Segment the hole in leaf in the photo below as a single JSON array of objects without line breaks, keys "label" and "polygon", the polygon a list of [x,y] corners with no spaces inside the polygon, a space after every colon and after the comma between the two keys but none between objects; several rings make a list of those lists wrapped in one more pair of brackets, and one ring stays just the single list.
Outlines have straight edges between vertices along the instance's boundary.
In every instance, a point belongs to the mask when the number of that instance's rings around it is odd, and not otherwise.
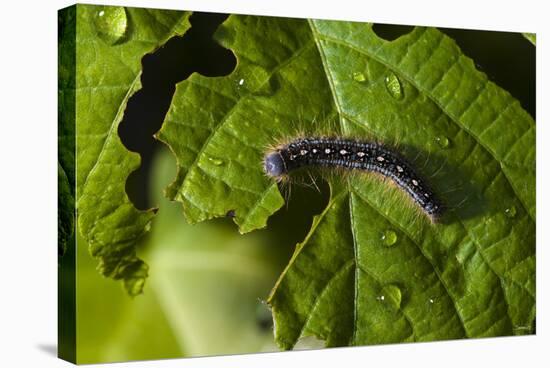
[{"label": "hole in leaf", "polygon": [[390,41],[396,40],[398,38],[411,32],[414,28],[414,26],[404,25],[379,24],[374,24],[372,28],[376,35],[385,40]]},{"label": "hole in leaf", "polygon": [[310,230],[314,220],[314,216],[321,214],[328,204],[330,197],[330,189],[327,182],[317,177],[316,180],[316,187],[302,184],[298,181],[285,186],[279,186],[282,196],[286,197],[285,205],[268,219],[266,228],[256,231],[259,234],[264,233],[269,241],[264,245],[277,250],[274,254],[272,261],[278,270],[277,275],[282,272],[291,258],[295,250],[298,243],[303,242]]},{"label": "hole in leaf", "polygon": [[149,182],[148,178],[154,153],[163,145],[152,137],[160,128],[170,105],[175,89],[176,84],[186,79],[194,72],[207,76],[221,76],[230,74],[236,66],[236,59],[233,53],[219,45],[212,37],[215,31],[229,15],[221,14],[196,12],[190,17],[191,27],[183,36],[176,36],[167,41],[161,48],[150,54],[145,55],[142,60],[142,89],[138,91],[129,99],[125,112],[124,117],[119,126],[118,132],[122,142],[131,151],[138,152],[141,156],[141,166],[128,177],[126,184],[126,191],[134,206],[140,209],[146,209],[150,207],[148,195],[149,189]]}]

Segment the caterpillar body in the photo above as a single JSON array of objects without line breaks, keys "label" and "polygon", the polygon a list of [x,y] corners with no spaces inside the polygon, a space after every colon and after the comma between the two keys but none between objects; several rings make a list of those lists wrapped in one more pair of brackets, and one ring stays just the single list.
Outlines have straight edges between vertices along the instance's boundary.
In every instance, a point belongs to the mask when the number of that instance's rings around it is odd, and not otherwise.
[{"label": "caterpillar body", "polygon": [[302,167],[330,167],[364,171],[378,173],[391,180],[409,195],[413,200],[434,223],[443,215],[444,207],[425,181],[417,174],[412,165],[393,149],[379,143],[359,141],[350,139],[336,138],[310,137],[312,138],[299,138],[268,152],[264,158],[264,171],[270,177],[279,180],[291,172]]}]

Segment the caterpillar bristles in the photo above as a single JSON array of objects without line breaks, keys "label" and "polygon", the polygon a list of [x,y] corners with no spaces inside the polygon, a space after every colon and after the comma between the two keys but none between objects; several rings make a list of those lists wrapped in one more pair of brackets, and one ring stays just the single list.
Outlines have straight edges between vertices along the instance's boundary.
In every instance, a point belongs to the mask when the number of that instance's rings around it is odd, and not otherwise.
[{"label": "caterpillar bristles", "polygon": [[[320,168],[322,172],[329,169],[340,177],[346,177],[347,173],[364,172],[375,173],[380,175],[393,184],[402,189],[433,223],[437,222],[443,213],[445,208],[439,200],[423,177],[417,173],[412,164],[391,146],[376,141],[355,139],[330,135],[309,135],[301,133],[278,141],[268,148],[263,159],[263,165],[264,173],[270,178],[278,182],[288,182],[291,172],[300,172],[305,170],[317,189],[319,189],[310,171],[313,168]],[[423,166],[429,161],[429,153]]]}]

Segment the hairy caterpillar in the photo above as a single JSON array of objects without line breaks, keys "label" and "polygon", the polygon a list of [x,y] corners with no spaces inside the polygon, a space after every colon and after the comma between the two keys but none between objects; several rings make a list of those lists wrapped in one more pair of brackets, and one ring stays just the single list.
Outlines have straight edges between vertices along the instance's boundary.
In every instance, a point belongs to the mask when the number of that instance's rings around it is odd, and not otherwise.
[{"label": "hairy caterpillar", "polygon": [[412,199],[432,221],[436,221],[443,215],[444,207],[427,184],[416,172],[411,165],[399,154],[392,149],[378,143],[359,141],[350,139],[338,138],[311,137],[296,139],[267,152],[263,161],[265,173],[276,180],[280,180],[292,171],[302,167],[329,167],[360,170],[378,173],[390,179],[409,195]]}]

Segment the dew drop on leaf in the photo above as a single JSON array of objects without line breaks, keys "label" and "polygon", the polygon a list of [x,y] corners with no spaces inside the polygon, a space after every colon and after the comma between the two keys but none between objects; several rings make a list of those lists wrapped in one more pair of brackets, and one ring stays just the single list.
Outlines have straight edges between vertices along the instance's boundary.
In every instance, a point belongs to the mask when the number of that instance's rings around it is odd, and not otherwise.
[{"label": "dew drop on leaf", "polygon": [[448,148],[450,144],[450,139],[445,136],[438,136],[440,137],[436,137],[436,139],[435,139],[438,145],[442,148]]},{"label": "dew drop on leaf", "polygon": [[389,93],[394,99],[399,100],[403,99],[404,95],[402,86],[400,81],[396,75],[392,72],[391,72],[385,77],[385,81],[386,89],[387,89]]},{"label": "dew drop on leaf", "polygon": [[365,82],[366,80],[366,79],[365,75],[361,72],[354,72],[353,75],[353,79],[358,82]]},{"label": "dew drop on leaf", "polygon": [[128,26],[128,18],[124,7],[112,6],[103,6],[98,10],[94,17],[94,25],[99,37],[108,44],[113,45],[119,43],[125,39]]},{"label": "dew drop on leaf", "polygon": [[402,295],[400,288],[398,286],[390,284],[383,287],[382,290],[383,300],[380,296],[380,300],[387,302],[390,306],[396,309],[399,309],[401,305]]},{"label": "dew drop on leaf", "polygon": [[221,166],[224,162],[223,160],[211,157],[209,157],[208,160],[213,164],[217,166]]},{"label": "dew drop on leaf", "polygon": [[517,212],[515,205],[510,207],[505,210],[506,217],[507,215],[510,218],[514,218],[516,216]]},{"label": "dew drop on leaf", "polygon": [[382,233],[381,240],[382,240],[384,245],[389,247],[395,244],[397,240],[397,234],[392,230],[387,230]]}]

